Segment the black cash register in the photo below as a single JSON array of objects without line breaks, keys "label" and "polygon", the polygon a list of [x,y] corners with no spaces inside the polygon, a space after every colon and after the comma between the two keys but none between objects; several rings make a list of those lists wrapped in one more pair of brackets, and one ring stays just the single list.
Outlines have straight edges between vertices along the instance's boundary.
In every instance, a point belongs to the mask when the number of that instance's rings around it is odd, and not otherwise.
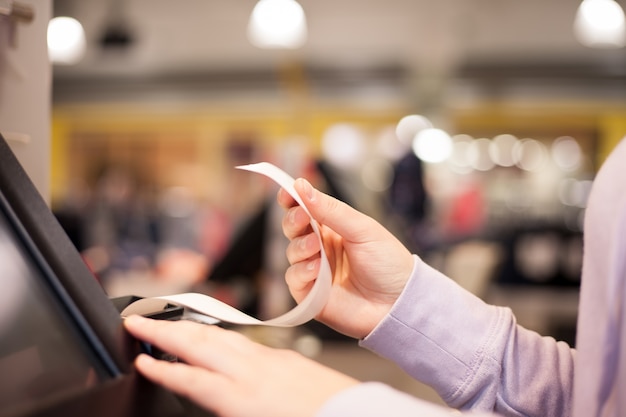
[{"label": "black cash register", "polygon": [[204,415],[199,410],[168,391],[147,381],[134,370],[131,362],[143,346],[124,331],[118,310],[94,277],[19,163],[4,138],[0,137],[0,416],[23,417],[63,416],[68,417],[158,417]]}]

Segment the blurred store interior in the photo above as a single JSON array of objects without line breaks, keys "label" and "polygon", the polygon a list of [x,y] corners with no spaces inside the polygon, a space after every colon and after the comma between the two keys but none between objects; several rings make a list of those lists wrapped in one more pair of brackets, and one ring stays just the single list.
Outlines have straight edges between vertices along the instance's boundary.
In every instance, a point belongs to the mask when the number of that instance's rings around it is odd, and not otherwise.
[{"label": "blurred store interior", "polygon": [[[299,0],[306,24],[292,45],[262,45],[250,36],[250,21],[256,0],[55,0],[54,15],[75,17],[84,29],[77,53],[57,57],[53,72],[51,204],[55,213],[109,294],[150,296],[188,291],[206,292],[262,319],[276,316],[293,305],[283,281],[286,241],[280,230],[281,209],[275,204],[276,186],[234,166],[263,160],[273,162],[294,176],[305,176],[320,187],[384,223],[416,253],[488,302],[512,306],[520,324],[574,344],[585,201],[598,166],[626,132],[626,58],[623,26],[617,40],[584,38],[579,29],[579,0],[541,0]],[[350,366],[345,353],[371,361],[372,367],[352,366],[358,377],[408,385],[406,378],[364,351],[354,354],[355,344],[314,323],[289,332],[252,330],[256,337],[297,348],[338,367]]]}]

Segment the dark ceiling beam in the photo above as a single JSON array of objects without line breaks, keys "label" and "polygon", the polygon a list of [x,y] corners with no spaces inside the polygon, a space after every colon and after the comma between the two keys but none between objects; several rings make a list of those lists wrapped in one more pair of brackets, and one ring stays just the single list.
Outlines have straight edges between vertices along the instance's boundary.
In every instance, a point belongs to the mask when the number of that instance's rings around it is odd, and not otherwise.
[{"label": "dark ceiling beam", "polygon": [[[223,94],[252,93],[256,92],[279,93],[286,89],[288,81],[280,70],[269,69],[212,71],[181,72],[149,76],[100,76],[92,75],[72,76],[67,74],[53,77],[53,100],[58,103],[63,102],[103,100],[126,98],[138,98],[169,94],[207,96]],[[384,66],[375,68],[359,69],[342,69],[315,67],[306,67],[302,69],[307,88],[312,91],[347,91],[368,86],[378,86],[383,85],[390,88],[403,88],[408,72],[400,66]]]},{"label": "dark ceiling beam", "polygon": [[[138,100],[172,96],[208,98],[212,96],[219,97],[228,94],[280,94],[289,88],[285,75],[280,69],[256,69],[250,70],[210,71],[181,72],[148,76],[108,76],[84,75],[80,76],[58,75],[53,78],[53,99],[55,103],[116,100]],[[455,80],[472,84],[495,95],[511,86],[535,88],[553,87],[556,91],[560,89],[580,90],[586,94],[595,89],[600,96],[608,92],[612,96],[622,94],[626,101],[626,64],[602,61],[592,62],[559,61],[513,62],[495,62],[478,61],[466,63],[458,68],[453,76]],[[366,88],[381,87],[397,92],[399,96],[410,93],[409,88],[414,76],[408,68],[398,65],[389,65],[359,69],[303,66],[301,70],[306,87],[311,94],[330,95],[350,94]]]}]

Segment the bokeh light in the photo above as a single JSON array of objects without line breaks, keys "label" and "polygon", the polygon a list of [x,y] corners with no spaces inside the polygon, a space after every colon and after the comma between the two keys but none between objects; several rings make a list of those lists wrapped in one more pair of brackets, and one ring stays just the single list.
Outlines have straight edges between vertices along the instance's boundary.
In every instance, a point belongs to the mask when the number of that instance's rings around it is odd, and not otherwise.
[{"label": "bokeh light", "polygon": [[624,11],[616,1],[612,0],[583,0],[579,7],[575,18],[574,27],[575,34],[580,43],[588,47],[615,48],[623,47],[626,43],[626,27]]},{"label": "bokeh light", "polygon": [[517,166],[526,171],[538,171],[544,167],[547,161],[547,151],[544,145],[540,142],[534,139],[529,138],[525,138],[516,143],[513,151],[514,153],[514,157]]},{"label": "bokeh light", "polygon": [[515,161],[513,155],[513,150],[518,140],[514,135],[508,134],[502,134],[493,138],[489,147],[489,153],[494,163],[503,167],[510,167],[514,165]]},{"label": "bokeh light", "polygon": [[558,196],[559,200],[563,205],[582,208],[586,208],[588,199],[593,183],[591,180],[577,180],[573,178],[565,178],[558,184]]},{"label": "bokeh light", "polygon": [[420,131],[433,127],[432,123],[424,116],[414,114],[403,117],[398,123],[396,127],[396,134],[399,140],[410,147],[413,143],[416,136]]},{"label": "bokeh light", "polygon": [[58,64],[70,65],[75,64],[81,60],[86,50],[86,40],[84,30],[80,22],[73,18],[60,16],[50,20],[47,30],[47,42],[49,58],[53,63]]},{"label": "bokeh light", "polygon": [[363,134],[359,128],[351,124],[345,123],[340,123],[331,126],[326,130],[322,138],[322,149],[325,159],[330,163],[338,167],[349,168],[353,168],[359,165],[363,160],[365,153],[365,139]]},{"label": "bokeh light", "polygon": [[251,43],[260,48],[280,48],[293,49],[301,47],[306,42],[307,34],[307,28],[305,15],[301,5],[294,0],[259,0],[253,9],[248,28],[248,36]]},{"label": "bokeh light", "polygon": [[415,137],[413,144],[413,150],[418,157],[425,162],[432,163],[437,163],[445,161],[452,153],[453,147],[452,140],[448,133],[440,129],[432,128],[428,128],[419,132]]},{"label": "bokeh light", "polygon": [[472,141],[469,145],[467,153],[468,161],[472,168],[479,171],[487,171],[493,168],[495,164],[490,154],[489,150],[491,146],[491,141],[486,138],[480,138]]},{"label": "bokeh light", "polygon": [[475,139],[471,136],[466,134],[457,134],[452,137],[453,143],[453,148],[451,156],[448,160],[452,171],[459,174],[469,174],[473,169],[470,165],[468,158],[468,154],[471,142]]},{"label": "bokeh light", "polygon": [[564,171],[574,171],[581,166],[582,156],[582,151],[577,141],[574,138],[567,136],[556,138],[551,147],[551,151],[552,157],[557,166]]}]

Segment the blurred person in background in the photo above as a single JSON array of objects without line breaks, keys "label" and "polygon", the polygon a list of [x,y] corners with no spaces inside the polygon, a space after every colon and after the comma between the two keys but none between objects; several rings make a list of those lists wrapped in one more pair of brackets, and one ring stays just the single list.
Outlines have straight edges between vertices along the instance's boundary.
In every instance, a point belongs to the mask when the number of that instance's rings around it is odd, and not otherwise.
[{"label": "blurred person in background", "polygon": [[429,209],[429,197],[424,182],[424,170],[422,162],[413,151],[409,151],[393,165],[393,179],[388,191],[388,198],[391,213],[396,214],[401,220],[401,224],[416,250],[427,248],[433,244],[431,235],[425,222]]},{"label": "blurred person in background", "polygon": [[82,237],[80,250],[87,263],[104,284],[113,275],[120,271],[135,269],[146,269],[151,267],[160,238],[157,218],[156,207],[147,189],[141,185],[137,176],[128,168],[111,164],[105,164],[97,175],[94,187],[83,208],[81,229]]},{"label": "blurred person in background", "polygon": [[[126,319],[126,327],[132,334],[183,359],[175,364],[140,355],[136,361],[137,369],[148,378],[192,400],[221,416],[381,416],[451,416],[459,409],[472,415],[597,417],[626,415],[626,309],[623,304],[626,284],[626,164],[626,142],[624,138],[600,170],[592,189],[585,220],[585,246],[576,348],[518,326],[510,309],[486,304],[411,253],[378,222],[316,189],[301,178],[294,185],[314,219],[320,222],[323,242],[334,276],[331,296],[317,319],[343,333],[359,340],[359,344],[397,363],[412,376],[434,388],[451,409],[431,404],[376,382],[360,382],[288,350],[277,350],[252,342],[237,332],[195,323],[155,321],[135,316]],[[282,190],[277,199],[286,210],[282,229],[291,242],[286,250],[290,265],[285,277],[293,297],[299,302],[307,295],[321,265],[319,241],[310,228],[308,215]]]}]

